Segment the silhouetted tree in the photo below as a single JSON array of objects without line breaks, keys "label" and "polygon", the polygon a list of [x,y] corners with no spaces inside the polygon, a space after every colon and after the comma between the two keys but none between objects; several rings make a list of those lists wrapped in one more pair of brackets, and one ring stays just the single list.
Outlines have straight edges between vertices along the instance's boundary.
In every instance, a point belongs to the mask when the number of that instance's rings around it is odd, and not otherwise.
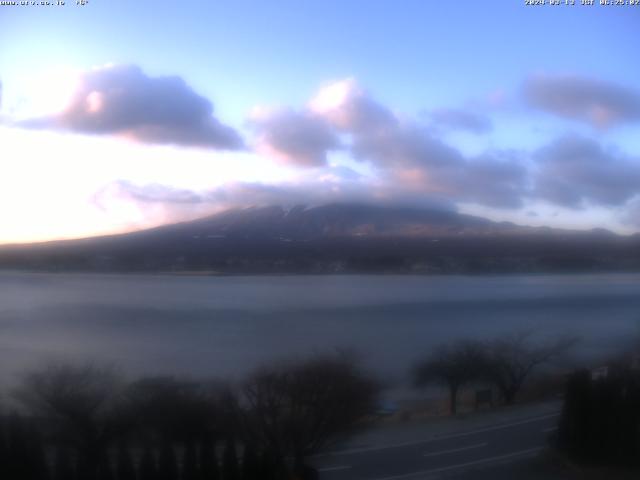
[{"label": "silhouetted tree", "polygon": [[172,377],[152,377],[139,380],[131,384],[123,394],[124,402],[131,417],[135,419],[138,427],[167,441],[195,442],[213,433],[219,428],[218,421],[220,417],[218,405],[221,390],[218,385],[203,384],[196,382],[179,380]]},{"label": "silhouetted tree", "polygon": [[39,480],[49,480],[49,466],[48,466],[44,448],[44,443],[40,433],[34,428],[29,429],[29,440],[32,462],[33,473],[32,478]]},{"label": "silhouetted tree", "polygon": [[234,440],[228,439],[225,445],[222,462],[222,480],[240,480],[240,472],[238,462],[238,457]]},{"label": "silhouetted tree", "polygon": [[532,339],[532,332],[528,331],[503,336],[486,344],[485,353],[482,363],[484,367],[485,377],[498,388],[503,399],[506,404],[512,404],[526,381],[535,369],[561,355],[571,348],[578,340],[574,337],[563,337],[554,342],[545,344],[535,345]]},{"label": "silhouetted tree", "polygon": [[9,420],[8,430],[7,434],[8,440],[8,451],[7,478],[26,478],[28,475],[29,454],[27,441],[22,420],[17,414],[12,414]]},{"label": "silhouetted tree", "polygon": [[139,471],[139,480],[158,480],[158,470],[156,460],[153,452],[149,446],[147,445],[144,449],[141,457]]},{"label": "silhouetted tree", "polygon": [[309,465],[305,464],[299,464],[294,467],[295,479],[306,480],[317,480],[319,477],[317,470]]},{"label": "silhouetted tree", "polygon": [[286,467],[283,463],[283,459],[279,457],[271,451],[265,450],[262,454],[260,459],[261,471],[263,480],[281,480],[286,474]]},{"label": "silhouetted tree", "polygon": [[253,445],[247,444],[244,449],[242,459],[242,480],[262,480],[262,471],[260,459]]},{"label": "silhouetted tree", "polygon": [[164,442],[160,452],[158,464],[159,470],[159,480],[178,480],[179,474],[176,455],[173,446],[168,442]]},{"label": "silhouetted tree", "polygon": [[579,371],[570,376],[567,383],[567,390],[558,432],[558,447],[576,461],[584,463],[620,466],[640,466],[640,373],[627,370],[619,372],[610,372],[607,377],[593,380],[589,371]]},{"label": "silhouetted tree", "polygon": [[116,462],[116,471],[118,480],[136,480],[136,473],[134,464],[130,449],[124,443],[120,443],[118,447]]},{"label": "silhouetted tree", "polygon": [[55,450],[55,453],[53,467],[53,472],[52,476],[53,480],[73,480],[76,476],[75,474],[74,463],[68,448],[59,445]]},{"label": "silhouetted tree", "polygon": [[40,437],[31,426],[28,421],[16,414],[13,414],[9,421],[8,442],[8,461],[6,465],[7,474],[7,478],[11,478],[29,480],[46,480],[48,477],[48,472],[45,461],[43,448]]},{"label": "silhouetted tree", "polygon": [[111,420],[109,407],[119,390],[119,378],[112,369],[93,366],[52,365],[27,375],[16,393],[17,398],[36,416],[47,418],[58,428],[57,435],[75,446],[78,455],[78,475],[84,480],[91,480],[96,477],[98,464],[111,439],[110,424]]},{"label": "silhouetted tree", "polygon": [[480,342],[470,341],[460,341],[449,345],[441,345],[427,358],[414,368],[414,380],[416,385],[420,387],[433,383],[443,385],[449,389],[449,398],[450,413],[454,415],[457,413],[457,404],[459,391],[464,385],[481,378],[485,368],[485,354],[483,346]]},{"label": "silhouetted tree", "polygon": [[209,438],[206,438],[201,446],[199,454],[199,460],[203,480],[220,480],[220,475],[218,461],[215,445]]},{"label": "silhouetted tree", "polygon": [[98,466],[97,479],[100,480],[114,480],[113,468],[109,457],[105,451],[103,451],[99,460]]},{"label": "silhouetted tree", "polygon": [[183,458],[183,470],[182,476],[183,480],[200,480],[200,469],[198,463],[198,458],[196,448],[194,442],[189,441],[186,446]]},{"label": "silhouetted tree", "polygon": [[378,392],[378,385],[360,369],[354,359],[344,355],[317,356],[294,364],[284,364],[261,369],[248,380],[241,393],[239,412],[240,423],[248,444],[257,445],[262,451],[269,451],[277,463],[284,464],[284,458],[294,458],[294,465],[303,465],[305,458],[326,447],[340,437],[352,432],[366,416],[374,411]]},{"label": "silhouetted tree", "polygon": [[7,442],[7,431],[6,418],[0,414],[0,478],[7,478],[8,475],[7,468],[9,460],[9,454]]}]

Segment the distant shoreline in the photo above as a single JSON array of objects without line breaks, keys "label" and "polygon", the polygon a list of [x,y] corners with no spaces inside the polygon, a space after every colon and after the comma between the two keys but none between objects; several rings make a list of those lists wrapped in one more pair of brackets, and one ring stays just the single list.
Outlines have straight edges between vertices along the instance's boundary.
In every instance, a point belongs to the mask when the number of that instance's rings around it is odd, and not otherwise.
[{"label": "distant shoreline", "polygon": [[377,272],[360,272],[356,271],[344,272],[227,272],[212,270],[196,270],[174,271],[167,270],[157,271],[133,271],[109,271],[72,269],[68,270],[24,269],[6,269],[0,268],[0,274],[33,274],[54,275],[58,274],[67,275],[134,276],[202,277],[347,277],[351,276],[384,277],[467,277],[471,278],[482,277],[555,276],[627,275],[640,275],[640,270],[604,270],[600,271],[594,270],[586,271],[582,270],[570,271],[519,271],[497,272],[411,272],[399,271]]}]

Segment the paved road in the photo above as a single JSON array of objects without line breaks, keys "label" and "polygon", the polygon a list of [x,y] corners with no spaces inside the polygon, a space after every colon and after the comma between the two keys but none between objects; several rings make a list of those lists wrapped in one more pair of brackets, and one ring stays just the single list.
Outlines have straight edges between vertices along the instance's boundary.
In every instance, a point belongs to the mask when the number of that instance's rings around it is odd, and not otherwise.
[{"label": "paved road", "polygon": [[433,437],[367,447],[353,448],[320,456],[315,459],[322,480],[419,480],[431,478],[451,477],[459,479],[498,478],[498,472],[504,472],[499,478],[509,478],[509,474],[505,473],[505,465],[520,462],[537,454],[546,446],[548,437],[555,428],[558,420],[558,412],[514,419],[514,420]]}]

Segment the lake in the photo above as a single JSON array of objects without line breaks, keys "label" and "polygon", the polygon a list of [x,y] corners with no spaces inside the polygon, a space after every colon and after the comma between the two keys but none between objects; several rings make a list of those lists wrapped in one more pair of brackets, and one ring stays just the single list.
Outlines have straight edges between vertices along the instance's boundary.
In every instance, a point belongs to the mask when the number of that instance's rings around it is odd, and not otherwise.
[{"label": "lake", "polygon": [[483,338],[523,329],[534,329],[541,338],[570,333],[582,336],[580,354],[599,355],[640,334],[640,274],[477,276],[397,276],[393,275],[295,276],[227,276],[44,274],[0,272],[0,372],[5,382],[11,382],[16,374],[45,362],[75,360],[115,363],[131,374],[160,373],[231,377],[240,376],[266,360],[340,348],[357,349],[368,365],[389,378],[403,379],[412,363],[440,342],[463,337]]}]

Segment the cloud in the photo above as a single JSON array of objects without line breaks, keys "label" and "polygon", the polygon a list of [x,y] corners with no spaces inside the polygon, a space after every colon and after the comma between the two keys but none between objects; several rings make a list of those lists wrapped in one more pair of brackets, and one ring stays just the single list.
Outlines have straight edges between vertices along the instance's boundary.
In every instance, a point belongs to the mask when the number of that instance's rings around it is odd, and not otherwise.
[{"label": "cloud", "polygon": [[234,129],[223,124],[213,116],[213,107],[210,101],[194,92],[179,76],[149,77],[139,67],[131,65],[116,65],[103,67],[84,72],[81,76],[70,103],[64,111],[57,115],[24,121],[22,126],[68,130],[81,133],[123,135],[142,142],[191,146],[221,149],[241,149],[243,144],[241,137]]},{"label": "cloud", "polygon": [[604,128],[626,123],[640,122],[640,92],[612,83],[574,75],[538,75],[530,78],[526,81],[523,89],[525,99],[531,106],[559,116],[588,123],[597,127]]},{"label": "cloud", "polygon": [[464,163],[464,158],[458,150],[449,146],[440,140],[434,137],[421,126],[411,123],[402,124],[398,122],[392,127],[375,131],[368,131],[355,137],[352,146],[352,151],[355,157],[364,160],[368,160],[382,167],[414,166],[427,167],[446,167]]},{"label": "cloud", "polygon": [[464,164],[455,169],[443,172],[438,177],[440,183],[447,186],[449,195],[459,201],[473,203],[500,208],[520,208],[527,191],[527,171],[519,157],[508,152],[489,152],[479,157],[467,160]]},{"label": "cloud", "polygon": [[389,109],[377,101],[354,81],[350,78],[326,85],[309,101],[309,107],[312,112],[325,118],[343,135],[350,135],[350,150],[356,159],[365,160],[382,167],[414,165],[436,165],[455,164],[464,161],[458,151],[435,138],[421,125],[416,122],[400,119]]},{"label": "cloud", "polygon": [[492,130],[493,126],[491,120],[488,116],[477,113],[469,110],[459,109],[437,109],[427,114],[436,128],[455,130],[463,130],[478,134],[486,133]]},{"label": "cloud", "polygon": [[256,147],[259,152],[275,158],[285,163],[304,166],[316,166],[327,165],[327,152],[340,148],[340,141],[336,132],[325,118],[308,111],[297,111],[290,109],[275,109],[255,108],[250,117],[249,122],[256,132]]},{"label": "cloud", "polygon": [[537,164],[537,171],[534,176],[534,195],[550,202],[567,207],[582,208],[589,205],[620,206],[640,192],[640,159],[633,159],[615,150],[607,150],[594,140],[574,135],[562,137],[535,152],[533,157]]},{"label": "cloud", "polygon": [[332,165],[325,169],[325,173],[316,178],[319,180],[324,182],[329,181],[334,182],[347,181],[356,181],[365,180],[364,176],[356,171],[348,167],[341,165]]},{"label": "cloud", "polygon": [[395,115],[387,108],[372,98],[368,92],[361,88],[352,77],[325,85],[319,90],[309,103],[309,109],[313,112],[324,117],[339,130],[353,134],[361,135],[393,128],[397,122]]},{"label": "cloud", "polygon": [[[433,130],[412,119],[398,116],[350,78],[324,85],[311,99],[303,111],[256,109],[250,119],[257,132],[257,149],[262,152],[289,163],[306,166],[326,166],[326,152],[341,147],[356,160],[370,164],[375,174],[385,182],[384,195],[437,197],[449,201],[467,201],[505,208],[521,206],[526,174],[525,169],[517,164],[519,159],[505,160],[506,153],[495,152],[473,159],[466,158],[459,150],[445,143],[433,134]],[[448,126],[455,125],[461,128],[484,130],[491,127],[490,121],[478,115],[458,110],[443,111],[437,113]],[[331,178],[330,174],[320,178]]]},{"label": "cloud", "polygon": [[315,94],[303,110],[255,108],[250,116],[249,123],[256,131],[256,148],[260,152],[284,162],[304,166],[317,166],[327,164],[327,152],[343,147],[340,141],[340,135],[352,135],[357,142],[395,127],[397,121],[395,117],[388,109],[377,102],[352,79],[352,77],[325,85]]},{"label": "cloud", "polygon": [[326,152],[340,147],[339,136],[349,136],[350,143],[344,145],[356,158],[385,166],[419,162],[429,164],[459,162],[460,156],[455,149],[449,147],[429,135],[426,129],[414,122],[403,122],[386,107],[374,99],[352,79],[351,78],[324,85],[312,98],[304,111],[256,109],[250,118],[250,122],[258,127],[258,148],[271,153],[293,163],[314,166],[326,163]]},{"label": "cloud", "polygon": [[[301,204],[320,204],[338,201],[346,202],[364,199],[366,191],[363,187],[356,184],[340,184],[332,181],[326,182],[309,179],[305,181],[275,184],[256,182],[229,182],[213,188],[199,191],[192,191],[160,184],[137,184],[126,181],[117,181],[102,190],[111,197],[115,191],[116,196],[126,197],[142,204],[163,204],[179,206],[188,204],[195,205],[210,205],[220,209],[235,207],[262,206],[279,205],[289,206]],[[103,203],[105,195],[101,193],[97,196],[98,203]]]},{"label": "cloud", "polygon": [[630,201],[622,217],[622,222],[627,225],[629,225],[634,228],[640,228],[640,195]]},{"label": "cloud", "polygon": [[300,205],[315,206],[333,203],[355,203],[387,206],[392,205],[402,205],[418,207],[455,210],[453,203],[436,195],[429,195],[422,192],[415,192],[400,188],[391,183],[373,183],[360,181],[360,177],[354,180],[347,180],[341,176],[334,178],[304,178],[299,181],[285,182],[274,184],[255,182],[229,182],[210,189],[191,191],[166,185],[154,184],[138,184],[121,180],[109,184],[95,195],[94,202],[101,209],[108,210],[109,206],[123,200],[134,203],[144,211],[161,211],[163,215],[178,218],[188,212],[211,213],[225,209],[279,205],[289,207]]},{"label": "cloud", "polygon": [[[422,196],[503,209],[522,208],[527,202],[541,200],[572,208],[581,208],[587,205],[608,206],[622,205],[640,191],[640,167],[638,162],[615,151],[605,150],[594,140],[573,136],[563,137],[531,154],[507,150],[490,150],[470,158],[437,136],[438,128],[460,128],[480,133],[492,129],[491,119],[471,111],[456,109],[442,109],[429,113],[433,125],[427,126],[413,118],[400,116],[377,100],[353,79],[349,78],[324,85],[301,111],[288,110],[266,111],[258,115],[258,144],[267,147],[288,162],[300,165],[326,166],[326,153],[340,145],[355,160],[368,163],[373,173],[385,185],[375,187],[386,195],[412,195],[416,198]],[[635,119],[633,92],[603,83],[572,77],[535,77],[528,82],[527,92],[531,101],[562,114],[601,124]]]},{"label": "cloud", "polygon": [[496,208],[517,208],[522,206],[527,193],[527,170],[519,159],[507,152],[496,151],[487,153],[479,157],[466,159],[461,156],[459,162],[438,166],[419,165],[390,169],[386,172],[393,181],[398,184],[398,189],[402,188],[437,196],[458,203],[473,203]]},{"label": "cloud", "polygon": [[[457,149],[445,143],[417,121],[401,118],[373,98],[351,78],[325,86],[309,103],[311,110],[324,116],[342,133],[351,135],[350,149],[354,158],[372,163],[383,176],[397,183],[397,189],[409,189],[425,195],[434,195],[454,201],[468,201],[501,208],[514,208],[521,205],[526,183],[526,170],[520,163],[520,158],[509,158],[509,152],[492,152],[474,159],[467,158]],[[475,128],[487,128],[488,119],[456,110],[440,111],[449,123],[471,125]]]},{"label": "cloud", "polygon": [[191,204],[202,203],[204,200],[202,196],[195,192],[187,189],[181,189],[159,184],[149,184],[144,186],[140,186],[128,181],[119,181],[114,184],[121,190],[125,192],[133,199],[143,202],[163,202],[170,201],[170,203],[187,204]]},{"label": "cloud", "polygon": [[[540,200],[574,209],[589,206],[621,206],[640,193],[640,162],[615,150],[606,149],[593,139],[572,135],[563,137],[532,153],[508,150],[489,150],[474,156],[466,155],[437,136],[437,131],[412,118],[397,115],[350,78],[323,86],[304,108],[255,108],[247,121],[255,133],[254,145],[257,151],[287,164],[314,168],[300,172],[296,179],[276,184],[236,182],[203,191],[184,190],[158,185],[121,185],[126,194],[137,202],[155,204],[215,206],[220,207],[278,204],[317,204],[333,202],[354,202],[419,203],[436,201],[454,204],[474,204],[491,208],[516,209]],[[472,112],[451,109],[432,112],[432,119],[448,127],[484,131],[492,126],[490,120]],[[350,154],[351,158],[365,165],[366,176],[343,165],[328,165],[328,153],[337,150]],[[92,99],[97,104],[89,108],[101,111],[100,101]]]}]

